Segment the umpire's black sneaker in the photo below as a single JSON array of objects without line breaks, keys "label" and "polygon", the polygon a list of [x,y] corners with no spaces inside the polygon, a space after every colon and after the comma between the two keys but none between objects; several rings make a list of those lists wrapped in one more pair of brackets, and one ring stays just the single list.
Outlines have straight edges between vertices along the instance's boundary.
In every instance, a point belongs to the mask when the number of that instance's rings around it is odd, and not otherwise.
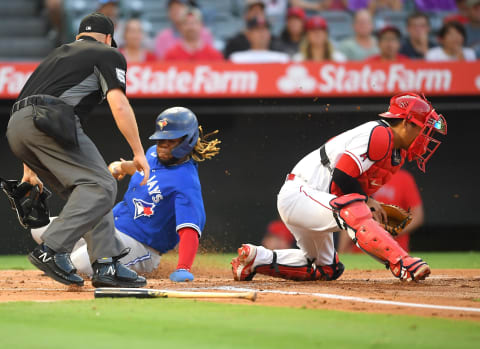
[{"label": "umpire's black sneaker", "polygon": [[92,265],[93,270],[92,285],[95,287],[114,287],[135,288],[144,286],[148,283],[145,278],[138,275],[135,271],[131,270],[122,264],[119,259],[128,254],[129,250],[127,252],[115,257],[97,259]]},{"label": "umpire's black sneaker", "polygon": [[28,256],[31,263],[39,269],[43,271],[50,277],[57,281],[66,285],[74,284],[79,286],[83,286],[84,282],[83,278],[76,274],[77,271],[71,262],[69,253],[57,253],[44,244],[42,243],[36,247]]}]

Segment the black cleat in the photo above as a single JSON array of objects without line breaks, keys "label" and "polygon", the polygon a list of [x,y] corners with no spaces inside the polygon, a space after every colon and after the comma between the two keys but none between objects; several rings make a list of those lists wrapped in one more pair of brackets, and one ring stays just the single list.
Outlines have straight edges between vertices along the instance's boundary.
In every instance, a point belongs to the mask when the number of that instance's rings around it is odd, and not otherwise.
[{"label": "black cleat", "polygon": [[71,262],[69,253],[57,253],[44,244],[42,243],[36,247],[28,256],[29,261],[35,266],[47,275],[57,281],[66,285],[74,284],[79,286],[83,286],[84,282],[83,278],[76,274],[77,271]]},{"label": "black cleat", "polygon": [[97,259],[92,265],[93,270],[92,285],[95,287],[111,287],[136,288],[145,286],[147,282],[145,278],[138,275],[135,271],[131,270],[118,261],[130,251],[128,250],[127,252],[115,257]]}]

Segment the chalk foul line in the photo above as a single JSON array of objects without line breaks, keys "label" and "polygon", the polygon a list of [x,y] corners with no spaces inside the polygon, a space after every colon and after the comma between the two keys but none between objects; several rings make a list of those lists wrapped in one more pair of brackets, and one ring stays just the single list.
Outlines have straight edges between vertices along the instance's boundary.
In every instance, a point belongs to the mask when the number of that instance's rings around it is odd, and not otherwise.
[{"label": "chalk foul line", "polygon": [[395,306],[418,308],[435,309],[440,310],[461,311],[474,312],[480,313],[480,308],[450,306],[429,304],[405,302],[383,300],[379,299],[371,299],[359,297],[321,293],[315,293],[291,291],[273,290],[260,290],[246,287],[222,286],[216,287],[195,288],[198,289],[225,290],[226,291],[254,291],[260,293],[280,294],[287,295],[306,295],[321,298],[367,303]]}]

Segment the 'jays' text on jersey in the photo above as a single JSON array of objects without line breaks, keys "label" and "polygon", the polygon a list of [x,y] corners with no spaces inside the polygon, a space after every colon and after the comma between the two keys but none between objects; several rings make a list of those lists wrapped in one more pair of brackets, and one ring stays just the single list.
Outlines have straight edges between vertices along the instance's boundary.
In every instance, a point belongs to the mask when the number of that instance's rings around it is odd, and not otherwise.
[{"label": "'jays' text on jersey", "polygon": [[131,178],[128,189],[124,196],[123,200],[114,207],[113,212],[115,219],[115,225],[118,230],[149,246],[162,253],[174,248],[179,240],[177,231],[185,227],[193,228],[201,235],[205,222],[205,212],[196,162],[191,159],[184,163],[172,166],[165,166],[157,159],[156,146],[152,146],[147,150],[146,157],[151,168],[150,177],[146,185],[142,186],[140,184],[143,179],[142,175],[137,172]]},{"label": "'jays' text on jersey", "polygon": [[371,195],[390,179],[391,175],[399,170],[403,164],[406,156],[406,151],[393,149],[393,135],[387,124],[382,121],[371,121],[344,132],[325,143],[325,150],[330,162],[330,168],[322,165],[319,148],[306,156],[293,168],[292,173],[306,181],[311,187],[324,192],[331,192],[336,195],[342,194],[332,190],[332,174],[329,169],[334,169],[342,156],[346,155],[350,157],[356,165],[359,174],[357,178],[366,194]]}]

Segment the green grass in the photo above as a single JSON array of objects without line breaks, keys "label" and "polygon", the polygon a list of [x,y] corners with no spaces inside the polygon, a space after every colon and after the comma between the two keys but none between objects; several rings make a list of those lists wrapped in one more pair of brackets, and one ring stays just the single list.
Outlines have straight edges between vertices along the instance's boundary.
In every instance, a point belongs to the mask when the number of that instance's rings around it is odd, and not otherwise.
[{"label": "green grass", "polygon": [[36,268],[30,263],[25,255],[3,255],[1,256],[0,257],[0,270],[9,270],[13,269],[18,270],[32,270]]},{"label": "green grass", "polygon": [[[480,252],[413,252],[412,255],[420,257],[429,263],[433,269],[480,269]],[[384,269],[383,265],[378,262],[369,256],[364,254],[343,254],[339,257],[345,265],[347,269]],[[195,262],[195,267],[212,267],[222,269],[222,268],[229,269],[231,260],[236,254],[202,254],[197,255]],[[0,256],[0,270],[14,269],[25,270],[35,269],[28,261],[26,256],[16,255],[9,255],[7,256]],[[174,253],[169,253],[161,257],[165,261],[170,261],[175,262],[178,256]]]},{"label": "green grass", "polygon": [[473,322],[391,315],[348,313],[335,311],[223,304],[167,299],[138,300],[134,299],[103,300],[44,303],[21,302],[0,304],[0,342],[3,348],[72,348],[199,348],[352,348],[477,348],[480,341],[480,324]]}]

